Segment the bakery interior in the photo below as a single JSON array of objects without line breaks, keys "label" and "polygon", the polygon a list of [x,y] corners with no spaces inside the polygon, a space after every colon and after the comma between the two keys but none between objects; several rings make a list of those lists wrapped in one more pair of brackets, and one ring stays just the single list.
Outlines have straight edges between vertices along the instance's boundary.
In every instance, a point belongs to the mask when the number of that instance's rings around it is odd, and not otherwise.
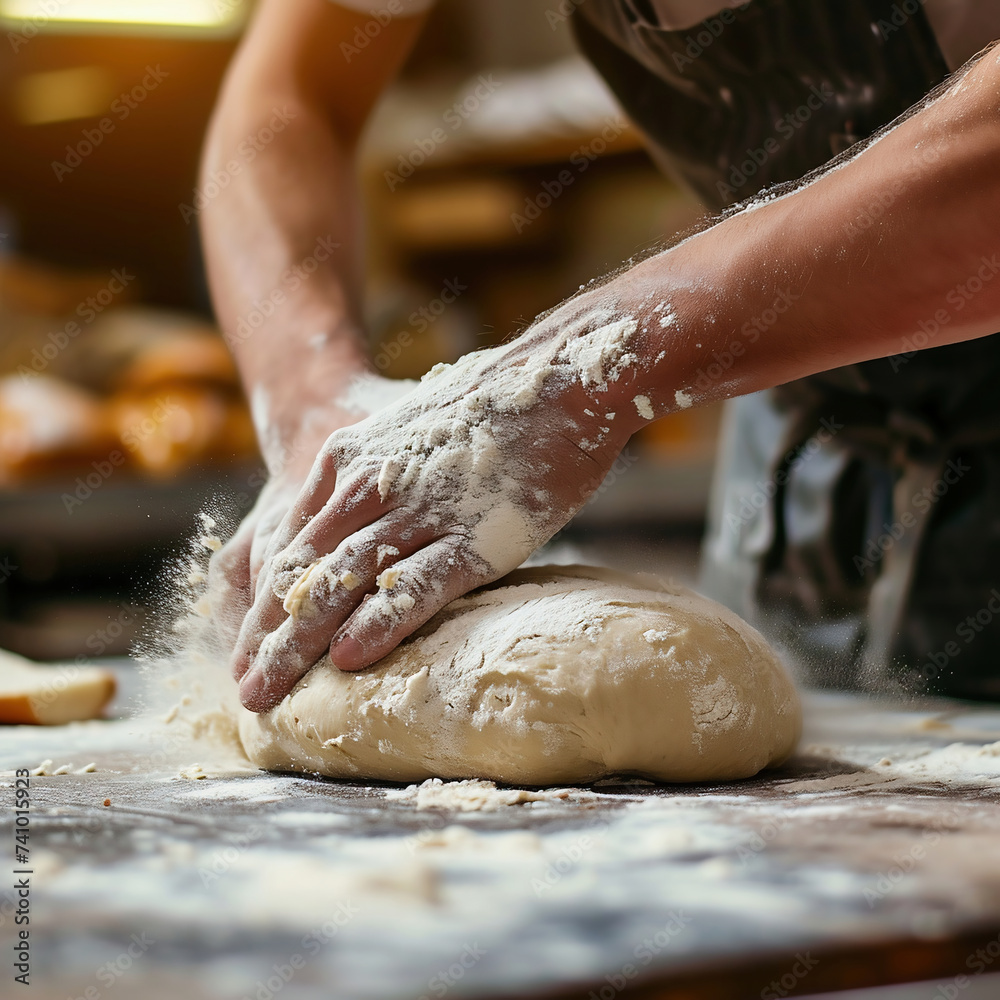
[{"label": "bakery interior", "polygon": [[[87,640],[110,615],[124,626],[104,652],[125,653],[161,574],[208,498],[226,495],[247,509],[263,479],[247,407],[211,313],[199,254],[196,195],[198,154],[221,77],[238,38],[246,4],[232,4],[226,20],[199,31],[39,32],[16,51],[4,50],[2,203],[3,435],[0,451],[3,514],[0,541],[7,578],[0,597],[0,646],[42,660],[87,653]],[[657,173],[611,98],[574,52],[565,24],[534,32],[529,46],[515,27],[519,14],[506,5],[440,7],[395,92],[370,130],[363,166],[370,224],[367,312],[374,362],[388,378],[418,378],[435,364],[505,339],[577,286],[699,218],[699,207]],[[602,493],[579,520],[592,532],[683,536],[692,560],[708,489],[717,413],[707,410],[669,420],[643,436],[621,460],[619,485]],[[573,190],[519,230],[512,217],[580,151],[595,149]],[[478,78],[486,67],[505,73],[495,93],[481,87],[482,102],[423,163],[414,146],[458,100],[478,105]],[[77,166],[73,153],[131,80],[142,100],[116,105],[111,132]],[[401,159],[412,172],[398,192],[389,188]],[[160,82],[147,71],[158,66],[169,74]],[[530,93],[531,115],[520,111]]]},{"label": "bakery interior", "polygon": [[[700,997],[844,996],[847,1000],[975,999],[1000,996],[998,851],[998,769],[976,756],[934,763],[947,746],[1000,747],[1000,711],[941,700],[892,704],[823,692],[808,700],[804,745],[783,769],[742,783],[669,787],[625,779],[562,798],[543,795],[493,810],[416,809],[381,786],[283,775],[202,773],[187,742],[156,760],[129,750],[125,728],[103,737],[98,721],[57,726],[0,725],[4,788],[21,767],[33,772],[32,973],[37,997],[267,998],[439,996]],[[234,529],[266,479],[245,398],[211,309],[199,243],[198,157],[220,82],[253,8],[252,0],[0,0],[0,632],[0,648],[37,662],[107,665],[118,685],[106,715],[116,726],[171,704],[130,657],[158,627],[202,512],[210,511],[223,532]],[[390,378],[418,378],[436,364],[503,341],[591,278],[698,224],[705,209],[657,169],[610,93],[575,50],[565,4],[547,0],[439,0],[413,54],[367,130],[360,165],[367,221],[365,318],[376,368]],[[548,562],[590,562],[694,583],[723,408],[718,404],[677,412],[636,434],[593,499],[550,544]],[[362,898],[362,916],[341,924],[333,903]],[[540,198],[567,169],[574,179],[553,198]],[[890,778],[879,776],[879,760],[904,762]],[[4,934],[16,901],[1,892]]]}]

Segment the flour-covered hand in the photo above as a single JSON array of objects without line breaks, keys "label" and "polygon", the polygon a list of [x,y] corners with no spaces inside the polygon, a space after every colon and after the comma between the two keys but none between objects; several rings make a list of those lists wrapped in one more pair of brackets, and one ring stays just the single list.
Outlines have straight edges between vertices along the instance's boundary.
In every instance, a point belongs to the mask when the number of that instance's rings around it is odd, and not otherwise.
[{"label": "flour-covered hand", "polygon": [[635,408],[617,406],[636,360],[627,348],[637,322],[610,309],[581,309],[571,322],[542,322],[514,343],[466,356],[454,365],[436,367],[411,393],[359,423],[334,432],[326,442],[299,497],[274,537],[283,547],[269,553],[257,582],[255,603],[244,621],[232,662],[244,706],[259,712],[274,706],[326,652],[341,670],[359,670],[377,661],[457,596],[508,573],[569,520],[601,482],[638,422]]}]

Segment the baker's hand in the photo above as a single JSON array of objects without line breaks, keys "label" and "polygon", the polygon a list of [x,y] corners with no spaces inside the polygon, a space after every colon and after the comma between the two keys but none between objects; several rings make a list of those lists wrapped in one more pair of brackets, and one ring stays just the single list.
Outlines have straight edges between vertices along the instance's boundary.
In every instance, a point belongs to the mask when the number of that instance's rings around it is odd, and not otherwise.
[{"label": "baker's hand", "polygon": [[220,647],[231,651],[236,642],[245,617],[253,603],[254,585],[263,562],[263,553],[274,532],[290,509],[304,481],[304,475],[285,474],[267,479],[253,507],[240,524],[236,532],[210,560],[208,594],[211,601],[211,617],[219,633]]},{"label": "baker's hand", "polygon": [[359,423],[331,434],[293,506],[272,538],[249,614],[244,621],[232,662],[244,706],[262,712],[276,704],[327,651],[336,667],[355,671],[376,662],[455,597],[508,573],[567,522],[601,483],[637,423],[635,412],[616,412],[614,385],[636,359],[624,347],[636,323],[601,312],[581,318],[578,330],[542,325],[512,344],[466,356],[453,366],[438,366],[407,396]]},{"label": "baker's hand", "polygon": [[226,651],[234,648],[247,613],[254,602],[256,586],[262,564],[288,542],[277,543],[274,539],[276,530],[284,523],[309,476],[310,471],[330,432],[337,428],[348,426],[368,416],[375,407],[369,401],[383,395],[394,399],[415,383],[391,380],[365,374],[362,378],[365,391],[358,394],[349,407],[333,405],[322,414],[313,414],[309,426],[301,430],[280,453],[280,470],[267,479],[254,505],[230,540],[212,557],[209,567],[209,595],[212,603],[211,614],[220,634],[220,643]]}]

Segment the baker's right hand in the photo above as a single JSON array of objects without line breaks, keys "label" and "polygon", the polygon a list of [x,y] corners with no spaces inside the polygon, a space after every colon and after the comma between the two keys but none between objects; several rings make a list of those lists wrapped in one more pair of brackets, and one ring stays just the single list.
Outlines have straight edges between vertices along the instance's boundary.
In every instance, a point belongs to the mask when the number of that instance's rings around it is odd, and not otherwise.
[{"label": "baker's right hand", "polygon": [[454,598],[509,573],[571,518],[601,482],[642,417],[633,387],[639,359],[627,348],[638,324],[633,317],[585,302],[570,315],[544,317],[518,339],[434,369],[412,392],[358,425],[337,431],[328,439],[285,522],[274,534],[232,659],[243,705],[264,712],[281,700],[326,652],[341,670],[360,670],[377,661]]},{"label": "baker's right hand", "polygon": [[335,404],[321,416],[314,413],[308,429],[301,432],[282,453],[280,468],[267,479],[254,505],[235,533],[211,559],[209,567],[209,590],[212,617],[219,631],[222,645],[227,654],[234,648],[247,614],[254,603],[258,578],[265,563],[287,543],[287,538],[276,540],[275,533],[285,520],[303,489],[329,435],[335,430],[349,426],[369,416],[375,407],[364,399],[392,398],[407,390],[412,383],[363,374],[367,392],[349,407]]}]

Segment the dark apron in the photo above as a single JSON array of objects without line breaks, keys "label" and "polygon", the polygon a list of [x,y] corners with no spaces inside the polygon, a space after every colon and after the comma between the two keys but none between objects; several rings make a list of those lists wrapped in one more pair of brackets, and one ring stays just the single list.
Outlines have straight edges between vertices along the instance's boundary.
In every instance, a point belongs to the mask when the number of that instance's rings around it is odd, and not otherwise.
[{"label": "dark apron", "polygon": [[[1000,697],[1000,334],[988,338],[840,368],[728,403],[702,561],[701,588],[735,609],[793,656],[815,683],[830,686],[894,687],[972,697]],[[797,179],[904,113],[943,80],[949,70],[917,0],[758,0],[680,32],[661,30],[647,0],[583,0],[573,18],[578,44],[607,81],[664,169],[715,209],[723,209],[773,183]]]}]

